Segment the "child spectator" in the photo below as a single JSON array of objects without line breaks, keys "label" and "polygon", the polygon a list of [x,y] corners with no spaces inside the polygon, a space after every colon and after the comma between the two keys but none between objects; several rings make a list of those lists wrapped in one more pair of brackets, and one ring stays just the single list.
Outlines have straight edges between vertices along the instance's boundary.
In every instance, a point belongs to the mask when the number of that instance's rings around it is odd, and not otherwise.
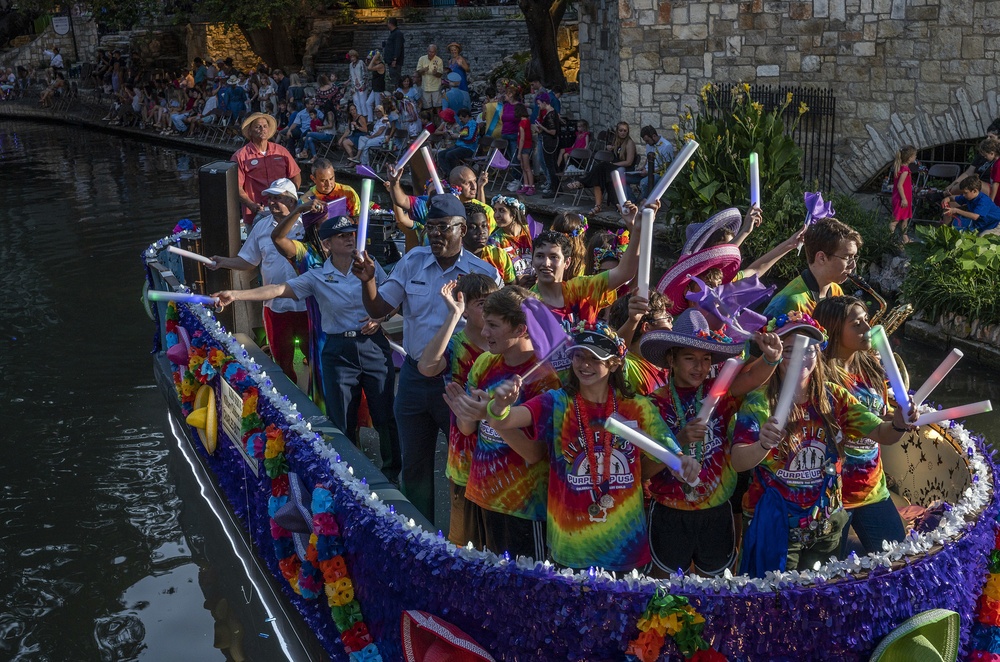
[{"label": "child spectator", "polygon": [[523,185],[516,192],[523,195],[535,195],[534,178],[531,166],[531,155],[533,147],[531,124],[529,120],[529,112],[522,102],[514,108],[515,117],[518,121],[517,127],[517,153],[522,172]]},{"label": "child spectator", "polygon": [[585,274],[589,263],[586,243],[586,234],[589,228],[586,217],[581,214],[570,212],[560,212],[554,217],[550,230],[564,234],[570,239],[572,260],[567,268],[567,279],[577,277]]},{"label": "child spectator", "polygon": [[490,243],[506,251],[512,260],[516,276],[520,277],[531,273],[532,238],[527,227],[524,203],[517,198],[500,194],[493,197],[491,202],[494,212],[496,227],[490,238]]},{"label": "child spectator", "polygon": [[486,205],[476,200],[469,200],[465,205],[467,220],[467,231],[463,239],[463,247],[477,257],[494,266],[506,285],[515,281],[515,274],[513,264],[507,252],[495,246],[488,243],[490,235],[490,228],[496,224],[492,222],[492,210]]},{"label": "child spectator", "polygon": [[[442,374],[453,383],[465,385],[474,362],[489,348],[483,333],[483,306],[487,297],[498,289],[497,284],[484,275],[475,273],[462,276],[459,281],[450,281],[440,290],[449,311],[443,325],[427,346],[418,364],[418,370],[426,377],[435,377]],[[448,440],[446,475],[450,483],[451,510],[448,539],[454,544],[464,546],[471,541],[476,549],[483,547],[482,530],[477,506],[466,499],[465,492],[477,436],[463,434],[459,428],[454,414],[452,414]],[[460,331],[455,331],[462,318],[466,324]]]},{"label": "child spectator", "polygon": [[916,161],[916,147],[907,144],[896,153],[893,166],[892,213],[892,220],[889,225],[891,232],[895,232],[898,223],[903,223],[900,227],[904,243],[908,243],[907,231],[910,220],[913,216],[913,185],[910,165]]},{"label": "child spectator", "polygon": [[953,227],[960,230],[980,233],[981,235],[990,234],[1000,234],[998,230],[1000,223],[1000,208],[990,199],[988,194],[982,192],[982,182],[977,176],[971,175],[963,180],[960,185],[962,194],[954,198],[946,197],[941,204],[945,207],[944,218],[952,222]]}]

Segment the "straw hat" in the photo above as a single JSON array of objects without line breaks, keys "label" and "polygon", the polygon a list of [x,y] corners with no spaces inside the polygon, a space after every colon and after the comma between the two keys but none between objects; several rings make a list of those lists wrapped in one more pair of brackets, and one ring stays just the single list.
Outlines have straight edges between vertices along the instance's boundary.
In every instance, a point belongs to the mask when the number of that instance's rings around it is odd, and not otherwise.
[{"label": "straw hat", "polygon": [[446,47],[446,51],[450,51],[451,47],[453,46],[457,47],[459,53],[461,53],[463,49],[462,45],[460,43],[456,42],[450,42]]},{"label": "straw hat", "polygon": [[710,352],[712,356],[712,363],[718,363],[741,353],[743,346],[721,332],[712,330],[703,314],[695,309],[687,309],[675,318],[672,330],[655,330],[644,333],[640,342],[640,352],[646,360],[660,367],[666,367],[666,355],[673,347],[686,347]]},{"label": "straw hat", "polygon": [[196,394],[192,412],[186,418],[187,424],[194,427],[204,447],[209,454],[214,454],[217,447],[218,427],[215,392],[211,385],[202,385]]},{"label": "straw hat", "polygon": [[250,138],[248,129],[252,123],[259,119],[264,118],[267,122],[269,128],[269,132],[267,136],[268,141],[274,136],[277,131],[277,122],[274,117],[268,114],[256,112],[248,116],[243,122],[241,126],[241,132],[248,141]]},{"label": "straw hat", "polygon": [[728,229],[733,235],[737,234],[742,223],[742,216],[737,208],[731,207],[718,212],[710,217],[704,223],[691,223],[686,228],[686,242],[682,248],[681,255],[687,255],[696,253],[702,249],[709,238],[717,231],[721,229]]},{"label": "straw hat", "polygon": [[720,268],[723,273],[723,282],[730,282],[739,269],[742,260],[739,248],[731,244],[724,244],[697,252],[691,255],[685,255],[666,272],[659,282],[656,289],[670,299],[672,306],[668,311],[676,316],[686,308],[685,293],[690,280],[689,276],[699,276],[706,271],[713,268]]},{"label": "straw hat", "polygon": [[943,609],[932,609],[917,615],[905,621],[880,642],[870,658],[870,662],[955,662],[958,656],[960,633],[960,617],[958,613]]}]

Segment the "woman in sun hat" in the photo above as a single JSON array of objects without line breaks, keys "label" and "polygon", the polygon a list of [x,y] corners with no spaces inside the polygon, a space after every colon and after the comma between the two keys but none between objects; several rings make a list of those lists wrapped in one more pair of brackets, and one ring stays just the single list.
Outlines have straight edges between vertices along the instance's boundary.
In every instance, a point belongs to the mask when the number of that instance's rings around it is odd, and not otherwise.
[{"label": "woman in sun hat", "polygon": [[756,339],[763,354],[752,366],[753,381],[745,381],[741,390],[733,388],[720,399],[706,425],[698,417],[705,396],[712,388],[715,380],[709,376],[713,365],[741,353],[743,345],[719,331],[713,331],[699,310],[687,309],[676,318],[672,330],[654,330],[643,335],[639,350],[648,361],[669,371],[668,383],[654,392],[651,398],[685,454],[694,457],[701,466],[699,485],[690,486],[664,471],[654,475],[647,486],[652,500],[649,515],[649,536],[654,575],[665,576],[678,570],[686,572],[693,563],[695,571],[708,576],[718,576],[734,564],[736,540],[733,515],[729,502],[737,483],[737,475],[730,462],[731,441],[728,433],[729,425],[739,405],[737,398],[766,382],[781,359],[782,344],[776,333],[757,334]]},{"label": "woman in sun hat", "polygon": [[277,131],[277,122],[273,116],[262,113],[251,113],[241,124],[241,131],[248,142],[233,154],[230,160],[237,163],[240,198],[244,208],[244,220],[249,226],[256,214],[264,208],[266,201],[263,191],[274,181],[285,178],[291,180],[297,188],[301,183],[300,168],[286,148],[270,141]]},{"label": "woman in sun hat", "polygon": [[[579,569],[598,567],[615,571],[626,571],[645,566],[649,561],[646,520],[643,505],[642,482],[665,469],[662,464],[643,455],[631,443],[605,430],[602,421],[615,414],[646,433],[679,455],[683,455],[671,432],[647,397],[635,396],[625,382],[621,368],[626,349],[623,341],[607,326],[602,323],[579,327],[569,348],[573,368],[563,388],[549,391],[513,408],[521,389],[519,377],[498,386],[486,408],[489,423],[526,460],[533,463],[547,457],[550,464],[548,488],[547,529],[549,552],[556,564]],[[681,457],[683,479],[693,480],[701,468],[692,457]],[[511,433],[522,428],[527,435]]]},{"label": "woman in sun hat", "polygon": [[462,54],[462,45],[456,42],[448,44],[447,49],[451,57],[447,65],[450,71],[460,76],[459,89],[468,92],[468,74],[471,68],[469,62]]},{"label": "woman in sun hat", "polygon": [[[837,553],[847,516],[842,506],[841,481],[841,437],[868,437],[880,444],[894,444],[911,429],[898,409],[891,421],[884,421],[841,386],[827,380],[827,369],[821,353],[828,339],[825,331],[810,315],[794,311],[770,320],[765,329],[778,334],[784,342],[782,363],[766,385],[748,394],[737,415],[733,436],[732,465],[737,472],[754,468],[751,484],[743,500],[745,534],[739,570],[759,578],[767,572],[810,568]],[[786,423],[781,428],[773,413],[785,379],[797,380],[796,395]],[[794,335],[805,335],[809,340],[799,375],[786,374]]]}]

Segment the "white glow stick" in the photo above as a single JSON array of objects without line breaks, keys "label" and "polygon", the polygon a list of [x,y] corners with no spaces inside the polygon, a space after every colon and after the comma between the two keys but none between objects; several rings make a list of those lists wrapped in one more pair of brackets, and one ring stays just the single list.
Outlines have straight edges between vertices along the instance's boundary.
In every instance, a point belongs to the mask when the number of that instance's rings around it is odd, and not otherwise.
[{"label": "white glow stick", "polygon": [[947,375],[957,363],[964,355],[961,350],[954,348],[936,369],[931,374],[915,393],[912,399],[914,406],[919,407]]},{"label": "white glow stick", "polygon": [[701,407],[696,419],[707,425],[713,412],[719,401],[728,391],[730,386],[744,364],[737,358],[729,358],[724,363],[710,390],[702,401]]},{"label": "white glow stick", "polygon": [[650,274],[653,239],[653,228],[655,217],[655,211],[647,208],[642,211],[640,234],[638,276],[637,284],[639,297],[648,299],[649,295]]},{"label": "white glow stick", "polygon": [[405,349],[400,345],[396,343],[389,339],[388,343],[391,349],[399,354],[404,357],[407,356]]},{"label": "white glow stick", "polygon": [[[808,229],[809,226],[812,219],[812,213],[808,211],[804,223],[804,228]],[[804,244],[804,240],[800,240],[797,244],[797,249],[796,247],[797,254],[800,254]]]},{"label": "white glow stick", "polygon": [[397,162],[395,168],[397,172],[402,170],[421,147],[426,140],[430,137],[430,133],[424,129],[403,154]]},{"label": "white glow stick", "polygon": [[213,266],[216,264],[214,260],[193,252],[171,245],[167,249],[169,252],[200,262]]},{"label": "white glow stick", "polygon": [[358,227],[356,237],[356,248],[359,253],[363,253],[366,249],[367,241],[367,235],[369,220],[370,202],[372,187],[372,180],[367,178],[362,181]]},{"label": "white glow stick", "polygon": [[973,415],[984,413],[992,411],[992,405],[990,400],[986,400],[975,403],[958,406],[938,411],[933,411],[922,414],[917,418],[914,424],[918,426],[950,420],[955,420]]},{"label": "white glow stick", "polygon": [[903,410],[904,414],[908,412],[911,406],[910,398],[901,373],[897,365],[884,329],[881,325],[877,325],[868,332],[873,346],[879,354],[883,368],[885,372],[897,403]]},{"label": "white glow stick", "polygon": [[796,395],[798,391],[805,351],[809,344],[810,340],[807,336],[800,334],[795,334],[792,346],[792,353],[787,363],[787,367],[778,401],[773,415],[778,420],[778,430],[784,430]]},{"label": "white glow stick", "polygon": [[761,196],[758,153],[752,152],[749,157],[750,173],[750,198],[751,206],[755,206],[760,207],[761,203]]},{"label": "white glow stick", "polygon": [[444,189],[428,147],[422,147],[420,151],[425,162],[436,192],[440,195],[444,193]]},{"label": "white glow stick", "polygon": [[[681,473],[682,465],[680,457],[645,434],[629,427],[619,420],[613,417],[608,417],[604,423],[605,429],[614,434],[627,440],[635,446],[662,462],[673,471]],[[695,481],[689,484],[693,486],[700,484],[700,479],[696,477]]]},{"label": "white glow stick", "polygon": [[146,298],[150,301],[173,301],[182,303],[199,304],[214,306],[219,303],[218,298],[202,295],[190,293],[172,292],[157,290],[149,290]]},{"label": "white glow stick", "polygon": [[686,143],[682,149],[676,156],[663,176],[656,184],[647,198],[647,205],[651,204],[655,201],[659,200],[698,148],[699,144],[695,140],[691,140]]},{"label": "white glow stick", "polygon": [[624,188],[619,171],[616,169],[611,171],[611,177],[614,189],[619,201],[619,209],[623,209],[624,205],[627,200]]}]

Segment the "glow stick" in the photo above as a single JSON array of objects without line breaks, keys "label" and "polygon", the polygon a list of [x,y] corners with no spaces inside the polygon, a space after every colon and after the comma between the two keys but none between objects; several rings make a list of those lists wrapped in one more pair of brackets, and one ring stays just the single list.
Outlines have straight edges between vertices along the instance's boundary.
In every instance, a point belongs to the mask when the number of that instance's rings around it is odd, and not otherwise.
[{"label": "glow stick", "polygon": [[149,290],[147,293],[147,300],[156,302],[173,301],[182,303],[197,304],[201,304],[213,306],[218,305],[219,301],[218,298],[190,293],[173,292],[169,292],[157,290]]},{"label": "glow stick", "polygon": [[430,137],[430,133],[425,129],[406,150],[397,162],[395,168],[397,172],[402,170],[421,147],[426,140]]},{"label": "glow stick", "polygon": [[884,329],[881,325],[877,325],[869,331],[869,336],[875,349],[879,354],[883,368],[885,372],[897,403],[903,410],[904,414],[910,411],[911,403],[910,398],[901,373],[897,365]]},{"label": "glow stick", "polygon": [[407,354],[404,348],[391,340],[389,340],[388,343],[391,349],[397,353],[404,357],[408,355]]},{"label": "glow stick", "polygon": [[707,425],[714,410],[722,396],[726,394],[743,364],[738,358],[730,358],[725,361],[708,394],[702,401],[701,407],[696,419]]},{"label": "glow stick", "polygon": [[659,200],[698,148],[699,144],[695,140],[690,140],[684,146],[674,159],[663,176],[656,184],[647,198],[647,205]]},{"label": "glow stick", "polygon": [[914,406],[919,407],[947,375],[957,363],[964,355],[961,350],[954,348],[949,354],[920,387],[915,393],[912,398]]},{"label": "glow stick", "polygon": [[200,262],[213,266],[216,264],[214,260],[193,252],[171,245],[166,249],[170,252]]},{"label": "glow stick", "polygon": [[433,160],[428,147],[422,147],[420,151],[426,164],[437,195],[443,194],[444,190]]},{"label": "glow stick", "polygon": [[[651,438],[644,434],[629,427],[619,420],[613,417],[608,417],[604,423],[605,429],[614,434],[627,440],[638,448],[664,463],[667,467],[676,472],[681,472],[682,466],[680,457]],[[694,482],[689,484],[693,486],[700,484],[700,479],[696,478]]]},{"label": "glow stick", "polygon": [[750,198],[751,206],[755,206],[760,207],[761,203],[760,177],[759,172],[759,160],[757,152],[752,152],[749,157],[750,171]]},{"label": "glow stick", "polygon": [[654,210],[648,208],[643,210],[640,232],[638,279],[637,283],[639,296],[648,300],[653,238],[653,227],[655,216]]},{"label": "glow stick", "polygon": [[950,420],[954,420],[974,415],[992,411],[992,405],[990,400],[958,406],[938,411],[933,411],[922,414],[917,418],[914,424],[918,426]]},{"label": "glow stick", "polygon": [[356,237],[356,248],[359,253],[363,253],[366,249],[367,235],[369,220],[370,202],[372,187],[372,180],[367,178],[362,181],[358,227]]},{"label": "glow stick", "polygon": [[789,359],[779,398],[773,415],[777,419],[779,430],[784,430],[796,395],[798,391],[805,351],[809,344],[810,340],[807,336],[800,334],[795,334],[792,347],[792,353]]},{"label": "glow stick", "polygon": [[611,177],[614,188],[619,201],[619,209],[623,209],[624,205],[627,200],[624,188],[619,171],[616,169],[611,171]]}]

